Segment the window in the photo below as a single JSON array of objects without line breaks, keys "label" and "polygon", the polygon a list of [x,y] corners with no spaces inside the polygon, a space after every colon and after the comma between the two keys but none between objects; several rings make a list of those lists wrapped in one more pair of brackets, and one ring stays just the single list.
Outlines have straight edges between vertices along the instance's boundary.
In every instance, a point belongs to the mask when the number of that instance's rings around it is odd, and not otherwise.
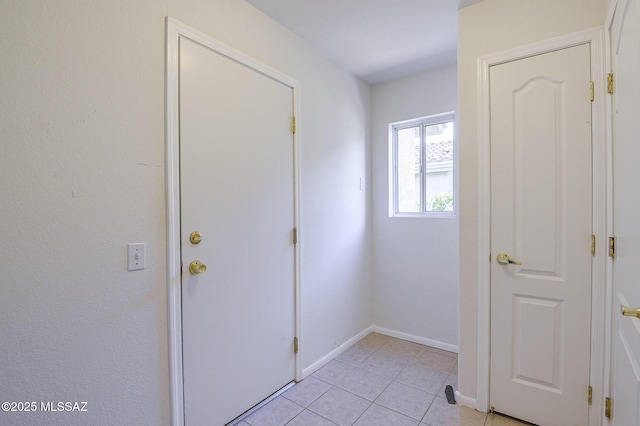
[{"label": "window", "polygon": [[455,144],[454,127],[454,112],[390,124],[390,170],[391,174],[390,197],[390,216],[453,216],[455,196],[454,189],[454,148]]}]

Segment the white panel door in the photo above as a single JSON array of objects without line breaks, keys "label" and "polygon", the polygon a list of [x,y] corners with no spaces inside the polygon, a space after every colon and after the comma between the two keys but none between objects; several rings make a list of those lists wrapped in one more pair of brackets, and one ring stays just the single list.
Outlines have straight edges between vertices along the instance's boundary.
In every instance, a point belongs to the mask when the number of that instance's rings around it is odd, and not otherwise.
[{"label": "white panel door", "polygon": [[494,66],[490,70],[491,158],[491,345],[490,404],[499,412],[540,425],[586,425],[588,418],[587,390],[589,383],[591,304],[592,168],[590,80],[590,46],[585,44]]},{"label": "white panel door", "polygon": [[[221,425],[230,421],[293,380],[295,375],[295,357],[293,349],[295,314],[295,250],[292,234],[294,223],[294,167],[293,138],[290,125],[293,112],[292,88],[194,41],[181,37],[179,52],[180,162],[181,219],[183,359],[185,425]],[[193,274],[189,263],[196,260],[207,266],[203,274]],[[192,231],[202,234],[201,242],[195,244],[189,239]]]},{"label": "white panel door", "polygon": [[640,222],[637,217],[640,210],[640,145],[638,141],[638,127],[640,121],[640,11],[638,0],[619,0],[611,29],[611,48],[613,71],[615,78],[615,91],[613,95],[613,232],[616,238],[616,257],[612,260],[613,280],[612,380],[613,422],[616,426],[640,426],[640,319],[621,316],[621,305],[640,308]]}]

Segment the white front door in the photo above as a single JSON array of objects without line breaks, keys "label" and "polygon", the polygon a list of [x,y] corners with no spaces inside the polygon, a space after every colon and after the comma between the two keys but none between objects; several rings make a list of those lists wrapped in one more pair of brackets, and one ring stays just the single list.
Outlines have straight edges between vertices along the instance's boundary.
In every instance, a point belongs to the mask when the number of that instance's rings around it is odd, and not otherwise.
[{"label": "white front door", "polygon": [[496,411],[540,425],[586,425],[588,421],[587,389],[589,385],[591,305],[592,166],[591,103],[589,99],[590,65],[590,46],[585,44],[492,66],[490,70],[491,157],[491,347],[490,404]]},{"label": "white front door", "polygon": [[[293,380],[295,376],[294,334],[295,330],[295,248],[293,239],[294,217],[294,157],[291,121],[293,114],[293,89],[274,78],[200,43],[181,36],[179,43],[179,101],[181,222],[183,361],[185,425],[222,425],[232,420]],[[190,267],[192,261],[198,261],[207,268],[197,265]]]},{"label": "white front door", "polygon": [[616,240],[615,257],[611,260],[613,274],[612,341],[612,382],[611,397],[613,401],[612,421],[617,426],[640,426],[640,319],[621,316],[621,306],[640,308],[640,223],[638,216],[640,209],[640,148],[638,133],[640,122],[640,8],[637,0],[618,0],[610,35],[613,72],[615,81],[613,99],[613,234]]}]

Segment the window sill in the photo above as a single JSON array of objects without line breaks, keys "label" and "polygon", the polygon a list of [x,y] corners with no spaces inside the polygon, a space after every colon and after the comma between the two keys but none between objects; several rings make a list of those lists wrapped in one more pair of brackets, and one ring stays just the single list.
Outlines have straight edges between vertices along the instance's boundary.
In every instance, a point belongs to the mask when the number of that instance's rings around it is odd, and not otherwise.
[{"label": "window sill", "polygon": [[458,215],[454,212],[449,212],[445,213],[435,213],[423,214],[415,213],[417,214],[407,213],[398,213],[389,215],[389,218],[400,218],[423,219],[456,219]]}]

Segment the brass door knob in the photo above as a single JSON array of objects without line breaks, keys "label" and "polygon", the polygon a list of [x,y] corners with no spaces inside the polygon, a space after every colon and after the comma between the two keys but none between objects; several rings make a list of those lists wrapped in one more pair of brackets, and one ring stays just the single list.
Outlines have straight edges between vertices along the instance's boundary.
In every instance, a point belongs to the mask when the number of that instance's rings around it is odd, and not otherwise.
[{"label": "brass door knob", "polygon": [[189,263],[189,270],[192,274],[196,275],[198,274],[202,274],[206,272],[206,265],[197,260],[195,260]]},{"label": "brass door knob", "polygon": [[621,305],[621,312],[623,316],[628,316],[635,317],[640,319],[640,308],[634,308],[628,307],[623,305],[622,307]]}]

